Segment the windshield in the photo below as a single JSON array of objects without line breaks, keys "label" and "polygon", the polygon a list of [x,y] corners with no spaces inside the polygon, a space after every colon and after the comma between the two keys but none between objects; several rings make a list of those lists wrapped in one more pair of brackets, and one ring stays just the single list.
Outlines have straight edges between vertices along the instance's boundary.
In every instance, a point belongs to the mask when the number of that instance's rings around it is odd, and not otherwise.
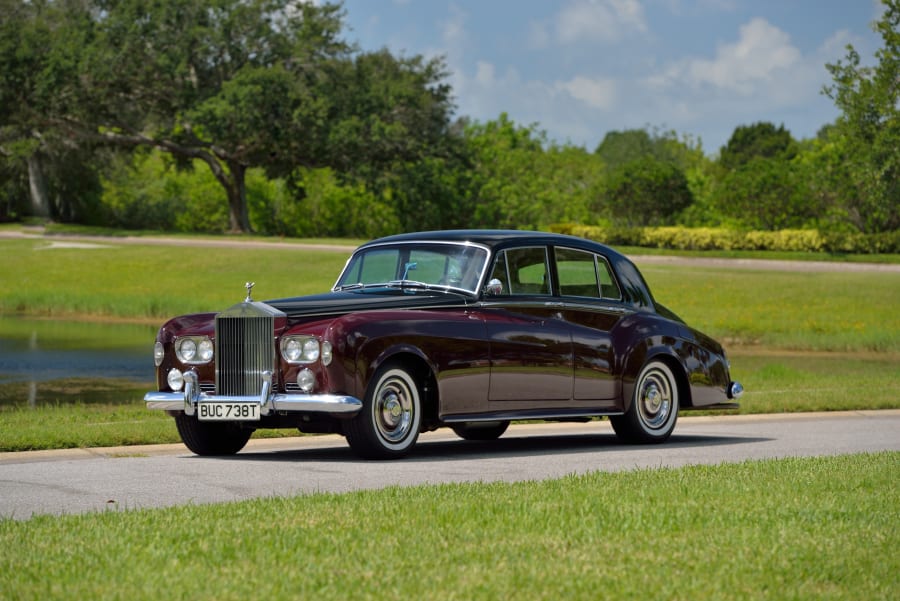
[{"label": "windshield", "polygon": [[479,282],[485,269],[488,253],[485,248],[468,244],[442,243],[404,243],[370,247],[359,250],[352,256],[334,287],[334,290],[383,285],[419,285],[460,290],[476,295]]}]

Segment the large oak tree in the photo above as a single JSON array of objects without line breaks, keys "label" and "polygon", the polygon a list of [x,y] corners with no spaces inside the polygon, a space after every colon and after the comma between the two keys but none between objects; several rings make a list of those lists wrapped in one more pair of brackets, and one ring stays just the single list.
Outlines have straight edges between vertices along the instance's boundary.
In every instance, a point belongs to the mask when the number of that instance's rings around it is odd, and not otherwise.
[{"label": "large oak tree", "polygon": [[54,131],[72,139],[125,147],[146,146],[160,148],[185,167],[200,161],[208,167],[227,193],[231,230],[250,231],[244,179],[249,167],[264,167],[271,176],[289,176],[297,167],[344,166],[386,162],[425,151],[433,140],[446,132],[451,105],[441,60],[399,59],[386,53],[362,54],[342,38],[343,15],[341,5],[293,0],[48,0],[24,3],[1,0],[23,13],[22,26],[46,31],[46,45],[29,53],[28,78],[19,88],[23,110],[10,119],[19,131]]}]

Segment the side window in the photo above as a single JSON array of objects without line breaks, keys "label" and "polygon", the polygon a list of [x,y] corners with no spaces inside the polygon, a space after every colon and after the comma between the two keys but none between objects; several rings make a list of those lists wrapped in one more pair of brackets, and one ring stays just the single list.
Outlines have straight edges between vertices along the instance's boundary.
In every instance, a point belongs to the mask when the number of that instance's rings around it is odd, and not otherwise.
[{"label": "side window", "polygon": [[611,269],[607,261],[603,257],[597,256],[597,267],[601,289],[602,297],[606,299],[617,300],[621,300],[622,296],[621,292],[612,273]]},{"label": "side window", "polygon": [[557,248],[555,252],[557,269],[560,285],[560,293],[565,296],[574,296],[596,298],[601,298],[601,289],[598,282],[597,264],[593,253],[571,249]]},{"label": "side window", "polygon": [[499,280],[502,285],[502,295],[550,295],[550,282],[546,247],[531,247],[506,250],[498,254],[490,278]]},{"label": "side window", "polygon": [[574,296],[618,300],[622,298],[611,269],[605,258],[589,252],[573,249],[557,248],[555,252],[558,277],[560,281],[560,293],[565,296]]}]

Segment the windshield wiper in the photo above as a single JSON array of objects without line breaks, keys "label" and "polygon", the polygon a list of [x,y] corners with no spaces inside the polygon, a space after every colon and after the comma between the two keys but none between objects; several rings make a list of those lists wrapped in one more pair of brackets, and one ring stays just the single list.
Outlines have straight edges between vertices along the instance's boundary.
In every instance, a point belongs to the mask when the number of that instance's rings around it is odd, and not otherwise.
[{"label": "windshield wiper", "polygon": [[397,287],[403,289],[409,288],[429,290],[436,289],[441,289],[444,287],[441,287],[414,280],[403,279],[401,280],[395,280],[385,283],[384,286],[389,287]]}]

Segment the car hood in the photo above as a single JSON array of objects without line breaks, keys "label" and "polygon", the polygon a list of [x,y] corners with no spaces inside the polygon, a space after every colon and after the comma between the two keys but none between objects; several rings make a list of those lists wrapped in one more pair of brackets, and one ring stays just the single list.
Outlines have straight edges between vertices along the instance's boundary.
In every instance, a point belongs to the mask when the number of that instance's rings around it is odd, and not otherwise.
[{"label": "car hood", "polygon": [[265,303],[283,312],[289,317],[322,316],[343,314],[360,311],[387,309],[409,309],[465,306],[472,300],[459,293],[433,290],[419,290],[383,288],[349,291],[336,291],[317,295],[269,300]]}]

